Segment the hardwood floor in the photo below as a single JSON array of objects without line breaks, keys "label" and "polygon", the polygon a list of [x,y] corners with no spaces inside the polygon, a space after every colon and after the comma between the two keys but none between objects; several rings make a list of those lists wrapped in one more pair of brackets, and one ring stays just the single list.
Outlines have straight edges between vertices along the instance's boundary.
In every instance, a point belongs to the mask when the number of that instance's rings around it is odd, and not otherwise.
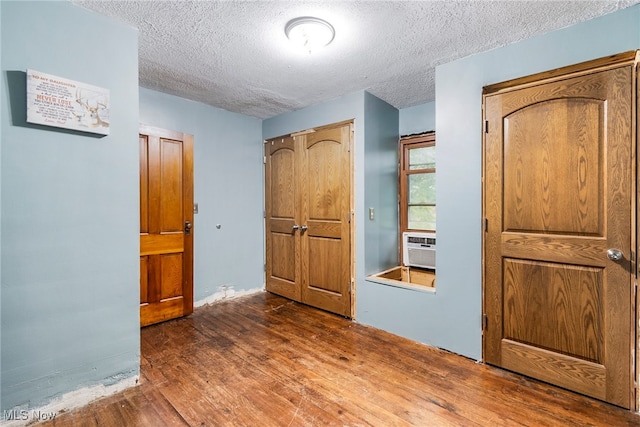
[{"label": "hardwood floor", "polygon": [[59,415],[51,422],[43,424],[53,426],[438,426],[609,426],[640,425],[640,416],[623,409],[408,340],[266,293],[262,293],[197,309],[194,315],[141,329],[141,385],[118,394],[104,398],[78,410]]}]

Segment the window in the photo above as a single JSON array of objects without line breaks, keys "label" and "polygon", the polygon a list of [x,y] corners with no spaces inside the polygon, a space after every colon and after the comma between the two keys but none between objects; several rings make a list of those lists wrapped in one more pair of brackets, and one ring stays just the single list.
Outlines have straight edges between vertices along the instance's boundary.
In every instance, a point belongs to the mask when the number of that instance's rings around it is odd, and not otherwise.
[{"label": "window", "polygon": [[408,137],[401,137],[400,143],[400,231],[414,230],[425,231],[435,231],[436,225],[436,174],[435,151],[435,132]]}]

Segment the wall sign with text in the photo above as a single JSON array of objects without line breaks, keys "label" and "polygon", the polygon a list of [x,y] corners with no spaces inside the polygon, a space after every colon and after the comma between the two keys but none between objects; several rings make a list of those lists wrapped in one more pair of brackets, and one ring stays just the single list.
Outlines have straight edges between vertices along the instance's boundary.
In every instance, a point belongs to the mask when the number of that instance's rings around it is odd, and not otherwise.
[{"label": "wall sign with text", "polygon": [[110,93],[107,89],[27,69],[27,122],[37,124],[107,135],[109,134],[109,109]]}]

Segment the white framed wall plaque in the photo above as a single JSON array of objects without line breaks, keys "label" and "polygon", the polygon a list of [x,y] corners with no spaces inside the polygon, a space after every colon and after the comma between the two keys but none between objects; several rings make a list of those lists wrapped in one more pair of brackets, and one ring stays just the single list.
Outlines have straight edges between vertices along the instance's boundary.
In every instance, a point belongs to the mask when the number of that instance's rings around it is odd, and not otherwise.
[{"label": "white framed wall plaque", "polygon": [[31,123],[105,135],[109,135],[109,110],[110,90],[29,69],[27,69],[27,122]]}]

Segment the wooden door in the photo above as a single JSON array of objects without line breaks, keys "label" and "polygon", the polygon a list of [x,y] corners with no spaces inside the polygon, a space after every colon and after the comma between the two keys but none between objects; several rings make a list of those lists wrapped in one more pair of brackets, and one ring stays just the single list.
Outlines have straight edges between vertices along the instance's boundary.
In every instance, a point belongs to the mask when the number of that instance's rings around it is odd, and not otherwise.
[{"label": "wooden door", "polygon": [[[484,247],[484,307],[485,311],[484,358],[486,362],[628,408],[632,407],[634,285],[632,253],[633,163],[632,109],[634,69],[628,65],[601,69],[585,75],[551,78],[539,84],[532,82],[485,96],[484,208],[486,219]],[[607,258],[608,249],[620,250],[624,258],[618,261]]]},{"label": "wooden door", "polygon": [[352,317],[351,196],[351,152],[352,124],[348,123],[314,130],[268,141],[265,148],[266,158],[266,261],[266,290],[300,302],[348,317]]},{"label": "wooden door", "polygon": [[346,316],[351,317],[351,226],[351,211],[350,207],[351,193],[351,176],[350,157],[351,125],[347,124],[340,127],[320,130],[301,136],[302,154],[302,174],[299,179],[301,186],[301,207],[303,223],[301,231],[302,299],[304,303]]},{"label": "wooden door", "polygon": [[193,313],[193,136],[146,126],[142,126],[139,134],[140,154],[140,323],[145,326]]},{"label": "wooden door", "polygon": [[296,150],[298,145],[291,136],[287,136],[268,141],[265,147],[265,190],[266,264],[266,290],[296,301],[301,301],[299,252],[300,248],[299,234],[297,231],[301,222],[300,204],[298,187],[299,161],[298,157],[300,150]]}]

